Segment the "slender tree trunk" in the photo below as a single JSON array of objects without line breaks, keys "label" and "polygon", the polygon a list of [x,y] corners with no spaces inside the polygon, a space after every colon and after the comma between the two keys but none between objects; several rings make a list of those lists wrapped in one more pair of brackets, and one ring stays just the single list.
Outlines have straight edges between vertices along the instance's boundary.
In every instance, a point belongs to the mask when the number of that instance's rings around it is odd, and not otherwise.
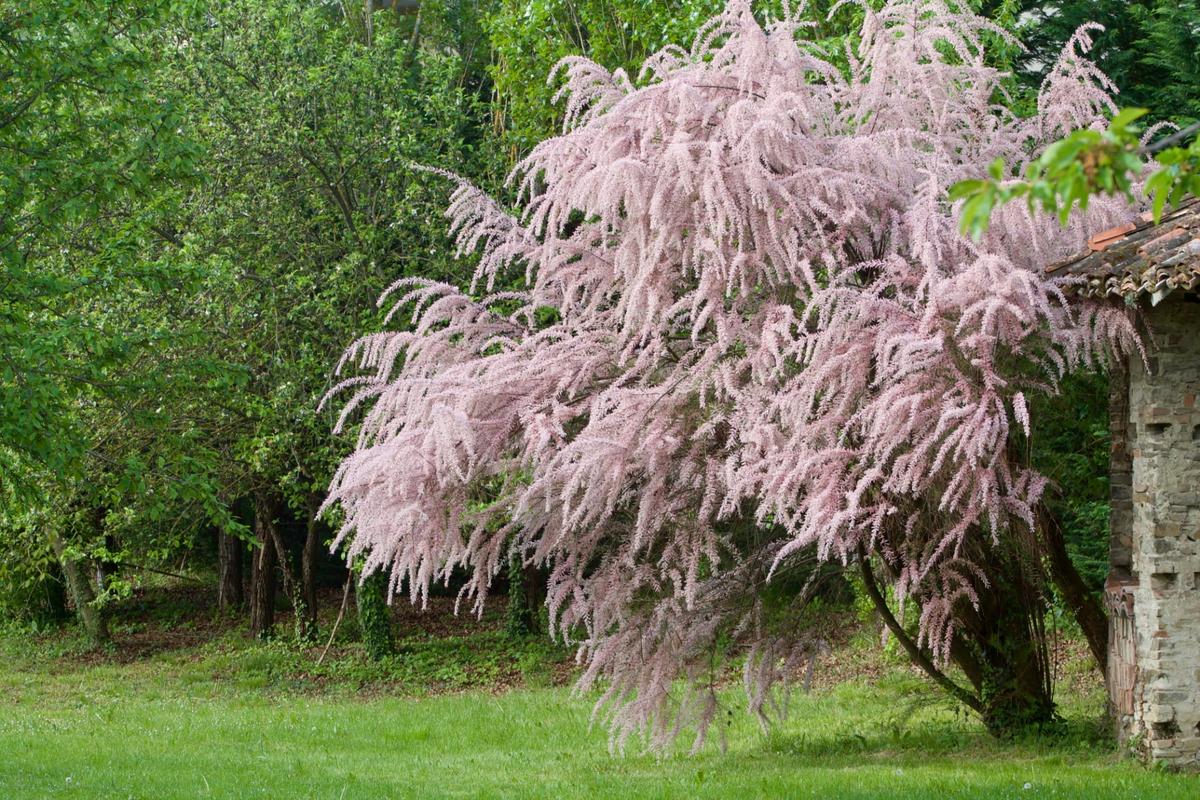
[{"label": "slender tree trunk", "polygon": [[243,558],[244,546],[241,540],[223,532],[218,532],[218,607],[223,610],[242,608],[245,601],[243,573]]},{"label": "slender tree trunk", "polygon": [[321,540],[321,526],[318,516],[320,505],[320,495],[314,495],[309,498],[306,525],[306,536],[302,552],[301,574],[303,600],[307,617],[307,626],[315,633],[317,625],[317,573]]},{"label": "slender tree trunk", "polygon": [[277,537],[274,532],[276,514],[278,507],[271,496],[264,492],[256,492],[254,496],[254,526],[258,547],[253,562],[250,605],[250,623],[251,633],[260,638],[266,638],[273,634],[274,627],[274,609],[276,589],[275,569],[276,561],[275,542]]},{"label": "slender tree trunk", "polygon": [[[290,554],[274,516],[272,516],[267,531],[275,546],[276,560],[282,579],[284,591],[294,610],[295,634],[298,640],[304,642],[316,641],[315,617],[310,617],[300,582],[295,575],[291,561]],[[283,510],[283,499],[273,494],[270,500],[271,507],[277,512]]]},{"label": "slender tree trunk", "polygon": [[930,656],[921,649],[892,613],[871,569],[870,562],[864,548],[859,546],[859,564],[865,590],[888,629],[905,650],[911,662],[922,670],[948,693],[973,710],[982,714],[982,705],[976,696],[959,685],[937,668]]},{"label": "slender tree trunk", "polygon": [[65,543],[56,532],[52,537],[51,544],[58,558],[73,603],[87,637],[94,646],[106,645],[111,639],[106,619],[102,611],[94,606],[95,596],[84,560],[69,556]]}]

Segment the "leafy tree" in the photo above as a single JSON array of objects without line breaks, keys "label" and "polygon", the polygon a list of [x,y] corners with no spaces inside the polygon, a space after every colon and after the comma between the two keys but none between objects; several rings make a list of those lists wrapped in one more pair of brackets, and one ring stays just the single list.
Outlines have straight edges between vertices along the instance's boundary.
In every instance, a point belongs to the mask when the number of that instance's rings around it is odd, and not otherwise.
[{"label": "leafy tree", "polygon": [[[1176,205],[1187,196],[1200,196],[1200,140],[1193,138],[1200,129],[1197,122],[1156,142],[1145,142],[1162,124],[1145,133],[1133,123],[1146,114],[1146,109],[1125,109],[1114,115],[1106,130],[1088,129],[1075,131],[1043,148],[1039,156],[1025,166],[1023,179],[1011,177],[1002,157],[989,164],[987,179],[965,179],[952,186],[948,198],[962,202],[960,227],[978,239],[987,231],[994,210],[1023,197],[1031,211],[1037,209],[1055,215],[1064,226],[1077,208],[1085,212],[1095,197],[1120,197],[1134,203],[1149,202],[1152,219],[1159,220],[1166,205]],[[1185,147],[1177,144],[1190,138],[1193,142]]]},{"label": "leafy tree", "polygon": [[[96,556],[125,548],[106,538],[107,500],[115,491],[161,510],[163,495],[184,495],[215,510],[210,481],[164,480],[163,460],[181,448],[180,418],[163,424],[162,397],[203,377],[202,359],[184,357],[180,348],[195,329],[166,313],[195,283],[195,274],[175,260],[157,257],[164,222],[175,213],[186,187],[196,181],[199,149],[187,134],[179,99],[160,82],[155,35],[177,7],[170,3],[83,2],[13,4],[0,11],[0,69],[8,90],[0,115],[0,360],[0,531],[6,543],[4,561],[33,584],[66,580],[91,637],[99,642],[108,637],[95,599],[112,588],[90,578]],[[141,539],[135,548],[144,554],[158,546]],[[43,558],[53,551],[59,564]]]},{"label": "leafy tree", "polygon": [[[317,408],[329,385],[329,365],[353,330],[380,325],[381,314],[363,307],[398,274],[460,275],[444,235],[432,241],[426,232],[440,212],[442,191],[429,176],[410,170],[414,159],[483,174],[490,157],[480,96],[467,87],[482,85],[476,57],[445,46],[446,42],[471,41],[448,17],[423,9],[421,20],[378,11],[364,24],[349,24],[338,8],[299,0],[284,3],[234,0],[210,6],[203,17],[173,31],[170,72],[177,92],[188,99],[190,128],[206,149],[205,181],[189,195],[176,226],[183,244],[178,252],[208,278],[200,293],[214,356],[240,369],[247,378],[212,421],[209,445],[229,454],[239,492],[253,497],[255,538],[251,626],[265,635],[273,626],[275,572],[297,613],[302,637],[313,635],[315,562],[326,543],[316,511],[344,445],[329,436],[332,418]],[[298,565],[286,531],[295,518],[305,531]]]},{"label": "leafy tree", "polygon": [[[1098,661],[1104,656],[1104,616],[1065,557],[1057,528],[1044,524],[1043,478],[1028,462],[1029,397],[1137,342],[1128,320],[1105,306],[1066,310],[1040,266],[1082,248],[1085,231],[1131,214],[1125,202],[1101,198],[1065,234],[1051,217],[1008,205],[979,244],[962,238],[942,199],[948,186],[999,158],[1022,162],[1030,142],[1047,142],[1099,120],[1111,104],[1100,76],[1084,57],[1085,32],[1070,43],[1028,120],[996,108],[1000,76],[985,60],[982,41],[1002,30],[941,0],[896,0],[865,14],[852,70],[825,61],[795,16],[762,28],[745,2],[734,2],[701,30],[691,51],[669,48],[646,59],[650,80],[642,88],[586,59],[567,60],[566,134],[540,143],[515,171],[523,208],[514,216],[461,178],[450,208],[460,250],[483,249],[470,291],[411,277],[395,283],[385,298],[394,311],[413,309],[417,329],[363,337],[343,359],[361,368],[347,412],[367,403],[357,449],[339,468],[330,499],[344,510],[349,555],[408,579],[417,597],[460,564],[472,570],[467,588],[481,603],[513,537],[530,560],[547,565],[551,622],[588,660],[583,686],[605,679],[618,741],[645,726],[661,744],[686,719],[705,729],[717,710],[713,664],[730,646],[746,646],[752,709],[766,715],[770,688],[815,647],[800,621],[810,589],[802,582],[777,605],[761,587],[808,573],[813,560],[856,565],[877,608],[915,662],[1000,734],[1052,718],[1049,661],[1041,624],[1046,581],[1071,594]],[[915,600],[921,617],[915,638],[893,616],[876,575],[880,568],[899,598]],[[699,691],[678,697],[671,686],[681,674]],[[969,683],[956,683],[940,667],[953,660]],[[528,282],[520,291],[500,291],[521,274]]]},{"label": "leafy tree", "polygon": [[486,22],[495,56],[491,71],[496,90],[498,113],[503,114],[510,149],[509,156],[513,162],[541,140],[558,132],[562,121],[561,107],[553,101],[558,89],[557,82],[542,81],[547,66],[569,56],[584,56],[626,71],[633,78],[644,58],[669,43],[689,40],[704,21],[721,8],[721,0],[673,0],[661,3],[646,3],[635,0],[501,0]]},{"label": "leafy tree", "polygon": [[1011,19],[1026,47],[1012,63],[1023,83],[1034,91],[1043,82],[1062,48],[1081,26],[1094,23],[1103,27],[1094,31],[1092,57],[1119,89],[1122,105],[1149,108],[1155,118],[1187,122],[1198,117],[1198,78],[1196,54],[1200,39],[1200,11],[1192,0],[985,0],[979,4],[984,15]]},{"label": "leafy tree", "polygon": [[[475,10],[459,4],[424,3],[419,17],[300,1],[281,4],[241,0],[214,4],[43,4],[5,11],[5,74],[20,77],[3,117],[5,234],[0,433],[7,507],[0,512],[4,569],[37,597],[41,585],[60,585],[65,576],[44,555],[57,549],[62,566],[78,567],[76,607],[98,610],[109,596],[128,590],[132,571],[154,569],[218,530],[223,602],[241,602],[243,537],[255,541],[259,583],[272,584],[278,570],[306,637],[315,618],[316,565],[327,530],[315,513],[343,446],[328,436],[331,419],[316,408],[329,383],[329,364],[353,329],[377,324],[378,316],[360,310],[398,272],[453,275],[461,272],[438,225],[443,189],[406,166],[414,158],[486,176],[495,149],[488,147],[486,52]],[[257,627],[271,629],[274,587],[258,584]],[[303,530],[298,565],[290,535],[297,517]]]},{"label": "leafy tree", "polygon": [[1133,70],[1125,83],[1129,88],[1123,104],[1150,108],[1159,117],[1185,123],[1200,119],[1200,24],[1200,6],[1193,0],[1157,0],[1152,4],[1132,6],[1147,36],[1137,49],[1137,68]]},{"label": "leafy tree", "polygon": [[89,305],[117,292],[151,288],[172,279],[170,265],[140,259],[136,245],[155,219],[149,211],[127,209],[168,201],[157,194],[162,183],[195,176],[196,148],[178,132],[182,124],[174,98],[150,92],[147,78],[155,66],[150,34],[168,6],[165,2],[98,2],[71,0],[6,5],[0,12],[0,74],[7,90],[0,111],[0,351],[0,471],[7,494],[28,488],[35,473],[57,477],[76,472],[89,442],[72,411],[79,397],[102,400],[120,396],[125,385],[113,379],[108,370],[125,362],[144,342],[118,318],[88,313]]}]

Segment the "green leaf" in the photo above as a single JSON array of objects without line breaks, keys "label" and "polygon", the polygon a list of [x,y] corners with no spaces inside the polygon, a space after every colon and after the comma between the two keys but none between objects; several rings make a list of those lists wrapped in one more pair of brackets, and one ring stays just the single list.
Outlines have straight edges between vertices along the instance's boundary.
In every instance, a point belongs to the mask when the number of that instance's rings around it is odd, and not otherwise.
[{"label": "green leaf", "polygon": [[1145,116],[1149,111],[1148,109],[1134,107],[1120,110],[1112,119],[1109,126],[1110,130],[1122,130],[1126,128],[1133,122]]}]

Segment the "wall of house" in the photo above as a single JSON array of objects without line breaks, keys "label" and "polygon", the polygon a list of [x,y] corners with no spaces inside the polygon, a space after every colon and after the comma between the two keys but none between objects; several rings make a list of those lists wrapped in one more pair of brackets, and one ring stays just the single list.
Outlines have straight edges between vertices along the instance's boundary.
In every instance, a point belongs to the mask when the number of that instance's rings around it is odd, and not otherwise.
[{"label": "wall of house", "polygon": [[1179,291],[1146,312],[1154,340],[1148,371],[1135,357],[1130,366],[1128,447],[1132,456],[1132,506],[1131,579],[1123,590],[1130,595],[1134,624],[1130,636],[1136,656],[1136,679],[1130,693],[1132,713],[1126,717],[1125,738],[1136,743],[1146,756],[1172,766],[1193,767],[1200,765],[1200,406],[1200,303]]}]

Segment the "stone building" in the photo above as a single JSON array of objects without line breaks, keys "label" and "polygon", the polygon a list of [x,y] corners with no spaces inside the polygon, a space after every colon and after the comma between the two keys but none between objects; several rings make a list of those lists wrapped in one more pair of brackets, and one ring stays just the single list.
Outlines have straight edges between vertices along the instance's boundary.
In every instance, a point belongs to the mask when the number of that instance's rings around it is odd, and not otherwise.
[{"label": "stone building", "polygon": [[1050,273],[1085,278],[1076,292],[1137,306],[1147,332],[1148,358],[1135,357],[1115,369],[1109,415],[1113,436],[1111,487],[1112,512],[1111,573],[1105,592],[1110,619],[1108,689],[1120,739],[1148,759],[1180,768],[1200,768],[1200,404],[1200,202],[1191,202],[1164,216],[1158,224],[1143,223],[1109,231],[1092,238],[1089,255],[1050,268]]}]

